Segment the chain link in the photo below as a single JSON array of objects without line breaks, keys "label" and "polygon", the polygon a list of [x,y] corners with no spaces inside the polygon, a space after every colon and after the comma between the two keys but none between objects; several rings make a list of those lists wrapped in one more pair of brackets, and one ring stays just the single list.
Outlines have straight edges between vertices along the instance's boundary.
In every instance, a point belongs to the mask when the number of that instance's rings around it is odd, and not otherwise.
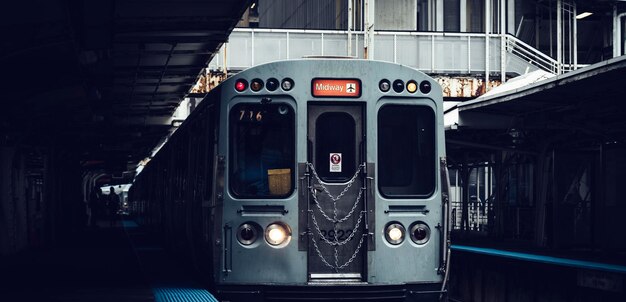
[{"label": "chain link", "polygon": [[357,197],[354,204],[349,212],[346,216],[342,218],[337,220],[328,216],[322,208],[313,189],[311,191],[316,206],[324,217],[324,218],[333,223],[341,223],[349,219],[354,212],[360,202],[364,189],[365,188],[361,188]]},{"label": "chain link", "polygon": [[[322,254],[321,250],[320,250],[314,237],[315,236],[310,236],[311,238],[317,254],[323,263],[330,268],[336,271],[337,272],[341,269],[343,269],[351,264],[354,260],[360,251],[363,243],[364,239],[367,235],[363,234],[357,246],[357,247],[351,257],[345,263],[340,266],[337,265],[337,258],[335,259],[336,265],[329,264]],[[337,255],[337,250],[335,247],[335,255]]]},{"label": "chain link", "polygon": [[312,242],[315,248],[316,252],[323,263],[330,268],[337,270],[337,268],[329,263],[327,261],[322,254],[321,250],[319,248],[315,239],[314,240],[314,236],[310,236],[312,240]]},{"label": "chain link", "polygon": [[334,247],[334,261],[335,259],[334,266],[335,272],[338,272],[339,270],[339,264],[338,251],[337,247]]},{"label": "chain link", "polygon": [[341,266],[337,267],[337,270],[342,269],[346,267],[352,263],[361,249],[364,239],[366,236],[364,233],[361,237],[361,238],[357,247],[352,255],[346,263],[345,263]]},{"label": "chain link", "polygon": [[338,214],[337,201],[344,196],[352,185],[353,185],[362,169],[365,167],[365,164],[361,164],[351,179],[347,183],[343,190],[337,196],[333,196],[324,184],[318,175],[312,163],[307,163],[319,185],[320,185],[325,193],[329,196],[333,203],[333,216],[332,218],[327,215],[317,198],[316,190],[311,185],[310,190],[316,205],[323,217],[334,224],[333,231],[334,229],[333,241],[329,240],[323,235],[316,218],[313,210],[309,210],[316,230],[324,242],[333,247],[334,251],[334,265],[329,263],[323,255],[315,239],[315,234],[309,233],[317,254],[324,264],[336,272],[350,265],[359,253],[366,235],[362,234],[359,242],[355,250],[349,259],[343,264],[339,266],[339,259],[338,246],[343,246],[352,240],[356,234],[360,225],[365,211],[361,211],[356,223],[350,235],[345,240],[339,241],[337,236],[338,230],[338,224],[344,222],[352,216],[359,203],[365,188],[360,188],[359,192],[351,209],[345,217],[338,219]]},{"label": "chain link", "polygon": [[331,194],[318,175],[312,163],[307,163],[307,164],[310,168],[317,181],[323,189],[326,194],[335,202],[341,198],[347,191],[350,188],[357,178],[361,170],[365,165],[364,163],[359,165],[359,169],[357,169],[355,173],[351,179],[348,182],[346,186],[339,195],[336,196],[336,197]]},{"label": "chain link", "polygon": [[[336,241],[338,240],[332,241],[328,240],[325,236],[323,236],[321,229],[318,224],[317,220],[312,210],[308,210],[311,214],[314,225],[316,230],[325,243],[326,243],[332,246],[341,246],[347,244],[355,235],[356,234],[362,220],[363,214],[363,212],[361,212],[353,230],[351,234],[345,240],[341,241]],[[336,230],[335,232],[335,238],[336,236]]]},{"label": "chain link", "polygon": [[[333,226],[333,235],[334,243],[338,245],[338,239],[337,235],[338,231],[338,223],[334,223]],[[338,255],[338,250],[335,244],[334,248],[335,268],[336,266],[335,271],[338,272],[338,264],[339,260]],[[334,207],[333,214],[333,220],[337,220],[338,211],[337,206],[337,202],[333,200],[333,209]]]}]

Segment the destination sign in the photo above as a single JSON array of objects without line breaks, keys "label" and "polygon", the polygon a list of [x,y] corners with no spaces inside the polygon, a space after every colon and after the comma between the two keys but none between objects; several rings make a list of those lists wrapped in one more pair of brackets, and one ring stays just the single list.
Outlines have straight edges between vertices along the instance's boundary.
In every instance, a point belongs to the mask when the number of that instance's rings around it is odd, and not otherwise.
[{"label": "destination sign", "polygon": [[361,96],[360,80],[356,79],[322,79],[318,78],[312,80],[312,95],[315,97],[337,97],[356,98]]}]

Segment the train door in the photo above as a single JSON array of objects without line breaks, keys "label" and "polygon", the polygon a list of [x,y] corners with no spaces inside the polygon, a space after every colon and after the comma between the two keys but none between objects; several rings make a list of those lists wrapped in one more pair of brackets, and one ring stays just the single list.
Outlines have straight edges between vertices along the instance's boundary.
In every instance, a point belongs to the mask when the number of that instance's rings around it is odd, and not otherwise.
[{"label": "train door", "polygon": [[347,103],[311,103],[308,107],[308,151],[309,186],[311,190],[308,200],[308,227],[310,231],[308,249],[308,265],[309,281],[353,281],[357,282],[365,281],[366,248],[367,238],[363,235],[367,218],[364,210],[365,200],[363,169],[365,158],[365,140],[364,131],[365,127],[364,108],[363,104]]}]

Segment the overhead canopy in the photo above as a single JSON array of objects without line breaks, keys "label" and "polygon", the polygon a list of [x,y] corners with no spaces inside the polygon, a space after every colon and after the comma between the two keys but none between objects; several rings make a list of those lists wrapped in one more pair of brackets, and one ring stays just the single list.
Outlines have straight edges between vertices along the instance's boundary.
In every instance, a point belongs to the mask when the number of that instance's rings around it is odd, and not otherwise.
[{"label": "overhead canopy", "polygon": [[622,56],[571,72],[511,89],[501,88],[501,92],[482,96],[474,100],[458,104],[456,110],[449,110],[448,116],[458,114],[458,119],[449,123],[454,130],[446,133],[447,137],[452,144],[478,147],[479,142],[483,147],[504,148],[518,148],[538,151],[540,142],[551,137],[553,141],[563,142],[569,144],[592,144],[622,142],[626,141],[626,109],[624,101],[626,66],[626,56]]},{"label": "overhead canopy", "polygon": [[11,2],[2,17],[3,36],[0,57],[2,69],[2,131],[4,143],[18,142],[28,144],[76,144],[75,149],[84,160],[113,163],[115,170],[126,169],[126,164],[136,163],[145,157],[168,132],[171,127],[169,118],[219,47],[226,41],[231,31],[248,5],[250,0],[217,0],[197,1],[160,0],[156,1],[134,0],[72,0],[68,1],[27,0]]}]

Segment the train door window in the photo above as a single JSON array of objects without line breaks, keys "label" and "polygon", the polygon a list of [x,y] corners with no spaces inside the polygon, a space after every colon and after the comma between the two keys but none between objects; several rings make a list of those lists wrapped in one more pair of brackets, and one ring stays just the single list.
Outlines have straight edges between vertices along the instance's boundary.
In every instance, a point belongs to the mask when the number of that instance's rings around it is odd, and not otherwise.
[{"label": "train door window", "polygon": [[394,105],[386,105],[379,110],[378,117],[378,179],[379,191],[383,196],[391,198],[414,197],[426,197],[434,193],[436,175],[435,164],[436,160],[435,155],[436,146],[435,141],[435,113],[430,107],[424,106]]},{"label": "train door window", "polygon": [[293,190],[293,175],[295,164],[295,135],[294,112],[292,108],[285,104],[259,104],[241,103],[234,106],[230,112],[230,169],[229,177],[231,192],[239,198],[278,198],[285,197],[291,194]]},{"label": "train door window", "polygon": [[[355,133],[356,126],[354,118],[349,114],[345,112],[327,112],[322,114],[317,118],[316,123],[315,142],[316,140],[316,165],[315,169],[322,180],[329,182],[341,182],[349,180],[355,172],[356,164],[356,158]],[[343,167],[338,171],[330,171],[329,164],[331,154],[340,154]]]}]

